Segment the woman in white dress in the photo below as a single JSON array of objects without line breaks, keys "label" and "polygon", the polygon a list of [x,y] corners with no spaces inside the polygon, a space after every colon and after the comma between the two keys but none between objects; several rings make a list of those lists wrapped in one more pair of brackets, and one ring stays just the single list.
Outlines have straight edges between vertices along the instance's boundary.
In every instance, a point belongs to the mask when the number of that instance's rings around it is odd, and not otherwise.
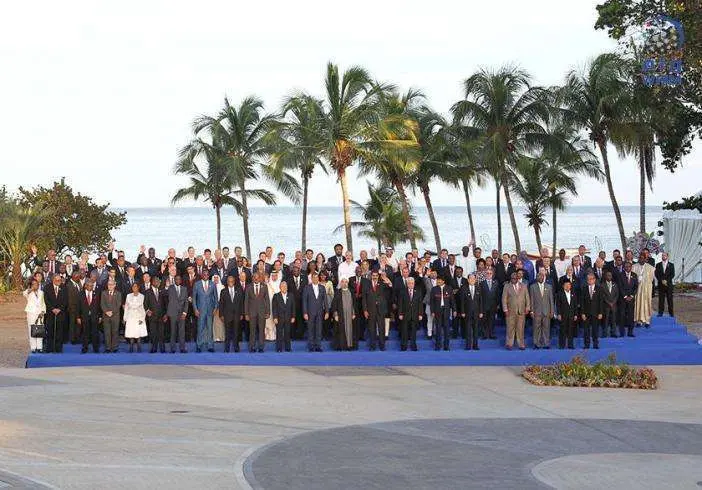
[{"label": "woman in white dress", "polygon": [[140,288],[138,283],[132,284],[132,292],[127,297],[124,306],[125,336],[130,345],[129,352],[133,353],[135,342],[137,346],[137,352],[141,352],[141,338],[148,336],[146,325],[146,314],[144,306],[144,297],[140,292]]},{"label": "woman in white dress", "polygon": [[[213,338],[215,342],[223,342],[225,335],[225,330],[224,323],[219,314],[218,306],[214,311],[213,316]],[[217,300],[219,300],[221,292],[225,287],[221,280],[219,275],[216,274],[212,276],[212,280],[215,286]]]},{"label": "woman in white dress", "polygon": [[30,345],[31,352],[36,353],[41,351],[43,347],[43,338],[31,338],[31,325],[39,323],[37,321],[40,317],[43,324],[43,316],[46,312],[46,308],[44,300],[44,294],[40,287],[40,283],[37,279],[33,278],[30,283],[30,287],[23,292],[23,295],[27,301],[25,309],[27,321]]},{"label": "woman in white dress", "polygon": [[[280,285],[282,278],[278,272],[272,271],[267,282],[269,300],[270,302],[270,311],[272,311],[272,296],[280,291]],[[270,315],[265,324],[265,339],[269,341],[276,341],[276,326],[273,320],[273,315]]]}]

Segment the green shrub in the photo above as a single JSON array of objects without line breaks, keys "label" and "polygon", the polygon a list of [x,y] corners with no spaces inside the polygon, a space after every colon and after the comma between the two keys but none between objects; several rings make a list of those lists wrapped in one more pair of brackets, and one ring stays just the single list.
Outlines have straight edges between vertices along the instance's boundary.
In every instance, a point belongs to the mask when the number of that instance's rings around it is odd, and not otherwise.
[{"label": "green shrub", "polygon": [[522,372],[522,376],[530,383],[541,386],[563,386],[650,389],[656,389],[658,380],[654,371],[649,368],[635,368],[625,364],[617,364],[615,354],[610,354],[607,360],[591,364],[583,356],[576,356],[570,362],[560,363],[550,366],[528,366]]}]

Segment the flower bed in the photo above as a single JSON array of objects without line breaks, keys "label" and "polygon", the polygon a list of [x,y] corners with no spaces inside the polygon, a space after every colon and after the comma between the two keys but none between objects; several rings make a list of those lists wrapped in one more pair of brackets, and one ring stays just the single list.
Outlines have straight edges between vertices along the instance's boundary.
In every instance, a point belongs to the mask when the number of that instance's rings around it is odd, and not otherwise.
[{"label": "flower bed", "polygon": [[541,386],[601,387],[610,388],[657,389],[657,376],[651,368],[635,368],[625,364],[617,364],[615,356],[611,354],[606,361],[590,364],[584,357],[576,356],[570,362],[560,363],[550,366],[528,366],[522,372],[522,376],[530,383]]}]

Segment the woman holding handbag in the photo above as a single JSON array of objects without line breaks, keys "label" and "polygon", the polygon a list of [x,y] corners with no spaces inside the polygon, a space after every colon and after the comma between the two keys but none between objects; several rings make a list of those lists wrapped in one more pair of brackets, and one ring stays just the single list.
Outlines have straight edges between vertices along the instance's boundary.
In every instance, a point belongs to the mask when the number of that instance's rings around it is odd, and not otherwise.
[{"label": "woman holding handbag", "polygon": [[32,277],[29,288],[22,293],[27,302],[25,309],[27,320],[31,353],[41,352],[43,347],[43,337],[32,337],[32,325],[43,324],[43,317],[46,311],[44,299],[44,294],[37,279]]}]

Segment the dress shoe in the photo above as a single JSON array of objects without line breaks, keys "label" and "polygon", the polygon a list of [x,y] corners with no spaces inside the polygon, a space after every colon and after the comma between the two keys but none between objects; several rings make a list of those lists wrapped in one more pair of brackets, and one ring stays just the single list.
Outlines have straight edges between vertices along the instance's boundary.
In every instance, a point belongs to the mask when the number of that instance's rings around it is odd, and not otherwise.
[{"label": "dress shoe", "polygon": [[628,332],[627,337],[632,337],[632,338],[636,336],[632,333],[629,333]]},{"label": "dress shoe", "polygon": [[291,352],[291,348],[287,348],[286,347],[285,352]]},{"label": "dress shoe", "polygon": [[258,351],[258,353],[263,353],[264,351],[264,349],[263,348],[259,348]]},{"label": "dress shoe", "polygon": [[214,348],[210,348],[209,350],[208,348],[208,352],[213,353],[215,352],[215,349]]},{"label": "dress shoe", "polygon": [[465,345],[464,350],[471,350],[472,347],[469,345]]},{"label": "dress shoe", "polygon": [[152,347],[149,352],[152,354],[157,352],[157,350],[155,346],[152,346]]},{"label": "dress shoe", "polygon": [[447,346],[443,348],[444,351],[448,351],[451,349]]},{"label": "dress shoe", "polygon": [[239,353],[240,351],[240,349],[241,348],[237,347],[234,349],[234,353]]},{"label": "dress shoe", "polygon": [[176,352],[175,348],[174,350],[173,348],[170,352],[171,354],[175,354]]},{"label": "dress shoe", "polygon": [[551,349],[550,348],[550,346],[549,345],[542,347],[547,350]]},{"label": "dress shoe", "polygon": [[81,350],[81,354],[86,354],[88,351],[88,349],[86,348],[82,348]]},{"label": "dress shoe", "polygon": [[321,347],[317,347],[316,352],[320,352],[319,353],[323,352],[323,349]]},{"label": "dress shoe", "polygon": [[538,350],[541,348],[537,345],[534,345],[533,348],[534,350]]},{"label": "dress shoe", "polygon": [[196,349],[196,353],[201,353],[201,348],[197,347]]},{"label": "dress shoe", "polygon": [[401,346],[401,351],[403,352],[407,351],[407,347],[405,346]]},{"label": "dress shoe", "polygon": [[480,350],[479,346],[476,344],[475,343],[472,347],[472,349],[478,351],[476,350]]},{"label": "dress shoe", "polygon": [[224,349],[225,354],[226,353],[229,353],[230,352],[230,348],[228,347]]},{"label": "dress shoe", "polygon": [[488,339],[495,340],[498,338],[496,336],[492,335],[488,337],[490,338]]},{"label": "dress shoe", "polygon": [[369,351],[375,351],[376,349],[376,347],[374,346],[370,346],[369,349]]},{"label": "dress shoe", "polygon": [[419,348],[415,345],[414,344],[411,348],[412,351],[417,351],[418,349]]},{"label": "dress shoe", "polygon": [[380,351],[384,351],[386,350],[385,346],[381,346],[380,349]]},{"label": "dress shoe", "polygon": [[657,316],[657,317],[661,317],[664,315],[662,313],[658,313]]}]

